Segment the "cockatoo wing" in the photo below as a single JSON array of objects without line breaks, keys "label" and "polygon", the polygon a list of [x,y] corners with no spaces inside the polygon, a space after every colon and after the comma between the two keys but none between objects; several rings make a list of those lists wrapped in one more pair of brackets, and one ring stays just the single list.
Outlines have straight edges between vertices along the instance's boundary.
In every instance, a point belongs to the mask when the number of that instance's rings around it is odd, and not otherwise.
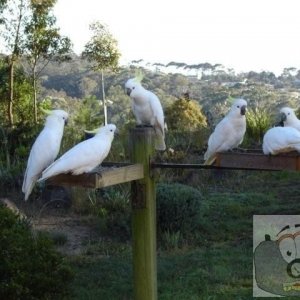
[{"label": "cockatoo wing", "polygon": [[61,137],[56,137],[54,132],[48,129],[44,129],[39,135],[32,147],[29,157],[22,187],[22,192],[25,193],[25,200],[27,200],[37,180],[40,176],[43,170],[49,166],[55,159],[58,154],[60,146]]},{"label": "cockatoo wing", "polygon": [[264,154],[276,154],[295,150],[300,151],[300,132],[296,129],[292,127],[275,127],[268,130],[264,136],[263,141],[263,150]]},{"label": "cockatoo wing", "polygon": [[110,142],[103,140],[98,137],[95,137],[88,140],[82,142],[78,144],[71,149],[62,156],[56,161],[52,164],[43,172],[42,177],[39,181],[44,180],[55,175],[63,173],[71,173],[75,175],[90,171],[98,165],[105,159],[109,152],[111,144]]},{"label": "cockatoo wing", "polygon": [[297,120],[294,120],[294,123],[292,127],[296,128],[299,132],[300,130],[300,120],[299,119],[295,119]]},{"label": "cockatoo wing", "polygon": [[150,109],[151,107],[153,117],[151,121],[153,127],[154,127],[156,135],[155,142],[155,149],[158,150],[163,151],[166,149],[165,140],[165,134],[164,130],[165,126],[164,119],[164,115],[162,107],[160,102],[157,96],[149,91],[149,95]]},{"label": "cockatoo wing", "polygon": [[241,143],[243,139],[243,135],[239,134],[235,129],[234,124],[228,117],[225,117],[216,127],[214,131],[210,136],[208,142],[208,148],[204,156],[205,162],[203,163],[207,165],[213,163],[216,157],[216,152],[226,151],[236,147]]}]

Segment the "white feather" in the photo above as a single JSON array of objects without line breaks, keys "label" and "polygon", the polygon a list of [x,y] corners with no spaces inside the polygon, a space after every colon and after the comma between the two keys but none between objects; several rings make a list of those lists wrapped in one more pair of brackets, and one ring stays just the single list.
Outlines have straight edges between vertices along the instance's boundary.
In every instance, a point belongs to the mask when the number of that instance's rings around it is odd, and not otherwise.
[{"label": "white feather", "polygon": [[95,136],[76,145],[64,154],[57,160],[48,167],[42,174],[42,177],[37,181],[45,180],[50,177],[60,174],[65,173],[70,173],[76,175],[92,171],[96,167],[106,158],[109,153],[116,129],[116,126],[112,124],[108,124],[107,126],[101,127]]},{"label": "white feather", "polygon": [[49,166],[53,162],[57,156],[59,152],[62,137],[65,123],[68,117],[68,115],[65,111],[61,110],[53,110],[49,116],[46,119],[45,125],[43,129],[32,146],[27,164],[22,187],[22,191],[25,195],[24,199],[26,201],[31,193],[34,186],[37,180],[40,176],[43,170]]},{"label": "white feather", "polygon": [[287,152],[296,150],[296,151],[300,152],[300,132],[296,129],[292,127],[273,127],[266,132],[263,139],[263,150],[264,154],[271,154],[275,155],[279,153]]},{"label": "white feather", "polygon": [[217,152],[227,151],[235,148],[242,143],[244,135],[246,131],[246,120],[245,116],[241,112],[242,107],[247,107],[247,102],[243,99],[238,99],[234,101],[234,102],[228,114],[217,125],[214,131],[210,136],[208,142],[208,148],[205,154],[204,153],[205,164],[209,164],[213,162],[214,159]]},{"label": "white feather", "polygon": [[285,115],[285,120],[283,121],[284,125],[284,127],[292,127],[300,131],[300,121],[295,114],[294,110],[292,108],[288,107],[285,107],[280,110],[280,113]]},{"label": "white feather", "polygon": [[166,149],[165,140],[165,130],[164,115],[163,111],[162,106],[159,99],[155,94],[150,91],[146,90],[136,79],[129,79],[125,85],[128,94],[132,100],[132,108],[136,121],[137,125],[150,125],[154,127],[155,133],[155,149],[163,151]]}]

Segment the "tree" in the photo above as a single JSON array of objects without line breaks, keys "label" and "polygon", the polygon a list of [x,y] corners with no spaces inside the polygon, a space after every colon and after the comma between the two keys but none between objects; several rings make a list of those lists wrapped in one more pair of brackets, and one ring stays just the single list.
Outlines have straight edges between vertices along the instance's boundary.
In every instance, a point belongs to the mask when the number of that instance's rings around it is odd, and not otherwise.
[{"label": "tree", "polygon": [[120,51],[119,53],[117,42],[109,31],[106,25],[104,25],[99,22],[95,22],[90,25],[90,30],[94,33],[91,39],[85,46],[85,48],[82,54],[82,57],[95,64],[91,67],[96,71],[101,71],[102,91],[102,96],[104,112],[104,118],[105,126],[107,123],[107,105],[105,97],[104,82],[104,76],[103,74],[105,70],[110,69],[114,71],[117,70],[120,56]]},{"label": "tree", "polygon": [[41,73],[50,61],[62,61],[70,59],[69,53],[71,48],[71,42],[69,38],[60,35],[59,29],[55,27],[56,19],[52,14],[52,9],[57,0],[49,0],[45,1],[31,0],[30,6],[32,13],[31,17],[25,29],[26,35],[25,51],[27,61],[30,67],[33,87],[34,111],[34,116],[35,124],[37,121],[37,83]]},{"label": "tree", "polygon": [[185,93],[182,98],[180,98],[173,103],[166,111],[167,121],[168,127],[169,129],[187,131],[198,129],[202,127],[207,127],[206,120],[206,116],[202,113],[200,105],[195,101],[189,99],[189,94]]},{"label": "tree", "polygon": [[7,2],[7,0],[0,0],[0,24],[4,23],[4,16],[2,14],[6,6]]},{"label": "tree", "polygon": [[[32,88],[29,79],[24,70],[20,65],[16,65],[14,72],[14,124],[17,125],[26,123],[30,123],[31,108],[30,110]],[[0,114],[4,116],[6,111],[7,103],[6,99],[8,94],[9,88],[9,66],[6,59],[5,60],[0,58]],[[3,122],[0,126],[5,123]]]},{"label": "tree", "polygon": [[9,91],[7,111],[7,115],[10,126],[13,126],[14,122],[13,108],[14,98],[14,79],[15,65],[19,59],[23,51],[24,41],[24,28],[28,11],[28,0],[0,0],[0,22],[4,29],[1,33],[2,38],[5,40],[5,47],[9,54],[7,57],[8,61],[9,69]]}]

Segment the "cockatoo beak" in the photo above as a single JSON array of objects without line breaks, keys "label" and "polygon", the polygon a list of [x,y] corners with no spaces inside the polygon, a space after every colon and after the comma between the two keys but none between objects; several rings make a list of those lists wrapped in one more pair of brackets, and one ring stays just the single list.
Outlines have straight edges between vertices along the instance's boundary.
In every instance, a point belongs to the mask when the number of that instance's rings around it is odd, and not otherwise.
[{"label": "cockatoo beak", "polygon": [[46,113],[45,114],[49,115],[53,112],[51,110],[47,110],[43,108],[40,108],[42,112]]},{"label": "cockatoo beak", "polygon": [[66,127],[68,124],[68,119],[66,119],[64,121]]},{"label": "cockatoo beak", "polygon": [[130,88],[126,88],[126,93],[129,97],[130,95],[132,90]]},{"label": "cockatoo beak", "polygon": [[285,122],[287,119],[287,118],[286,114],[282,112],[280,115],[280,118],[281,122]]},{"label": "cockatoo beak", "polygon": [[119,136],[120,132],[119,131],[117,127],[114,133],[114,135],[115,135]]},{"label": "cockatoo beak", "polygon": [[241,108],[240,113],[241,111],[241,115],[245,115],[246,113],[246,107],[244,104]]}]

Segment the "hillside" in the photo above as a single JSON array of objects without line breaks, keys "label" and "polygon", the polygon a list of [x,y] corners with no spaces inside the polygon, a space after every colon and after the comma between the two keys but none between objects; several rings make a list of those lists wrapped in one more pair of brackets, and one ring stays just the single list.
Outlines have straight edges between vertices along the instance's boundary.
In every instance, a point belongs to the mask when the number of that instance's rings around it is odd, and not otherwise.
[{"label": "hillside", "polygon": [[[161,100],[165,108],[175,100],[188,92],[190,98],[199,102],[203,109],[218,118],[226,111],[226,100],[231,97],[243,97],[248,100],[250,107],[259,106],[268,108],[275,113],[279,106],[289,105],[297,109],[300,96],[300,71],[293,68],[286,68],[279,77],[270,72],[251,72],[238,74],[219,65],[201,64],[189,66],[183,63],[172,62],[166,65],[145,63],[141,60],[131,62],[131,66],[122,66],[117,73],[106,72],[105,77],[105,95],[111,100],[124,98],[124,84],[127,79],[134,76],[136,69],[142,69],[144,74],[143,86],[156,93]],[[81,99],[94,96],[98,99],[102,98],[100,74],[93,71],[88,63],[74,54],[71,61],[60,64],[54,63],[49,64],[42,77],[41,84],[43,88],[42,97],[48,96]]]}]

